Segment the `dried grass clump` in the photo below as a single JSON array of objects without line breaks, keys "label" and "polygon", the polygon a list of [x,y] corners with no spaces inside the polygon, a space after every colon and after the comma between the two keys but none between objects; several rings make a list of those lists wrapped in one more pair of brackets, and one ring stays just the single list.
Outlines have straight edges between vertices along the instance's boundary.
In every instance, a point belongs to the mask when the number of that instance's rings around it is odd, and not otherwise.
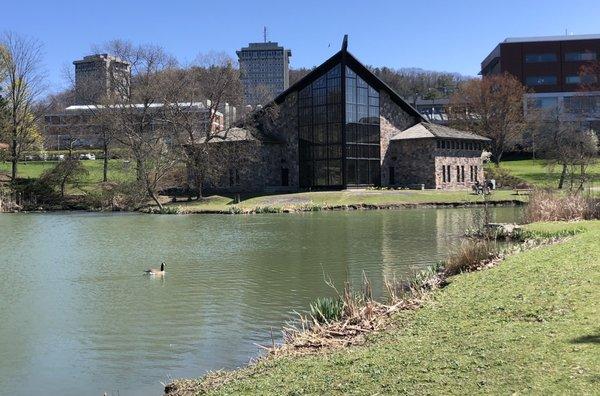
[{"label": "dried grass clump", "polygon": [[528,222],[553,221],[566,221],[600,219],[600,199],[579,194],[573,194],[563,195],[548,191],[539,190],[532,193],[528,204],[525,210],[525,217]]},{"label": "dried grass clump", "polygon": [[[391,279],[385,279],[384,283],[388,296],[385,302],[376,301],[373,297],[371,282],[363,275],[363,281],[359,289],[355,289],[346,281],[343,291],[339,292],[329,281],[329,285],[336,291],[337,296],[331,300],[321,299],[311,305],[311,315],[300,315],[300,320],[289,324],[283,329],[283,345],[276,347],[264,347],[272,355],[302,354],[314,352],[323,348],[334,348],[362,344],[367,334],[381,330],[389,325],[389,316],[395,312],[406,309],[415,309],[421,305],[426,296],[424,289],[437,287],[442,281],[432,281],[431,276],[435,277],[439,275],[436,264],[435,270],[431,269],[414,278],[420,281],[404,282],[395,278]],[[324,311],[328,311],[336,320],[328,320]]]},{"label": "dried grass clump", "polygon": [[444,263],[444,273],[449,276],[458,274],[464,272],[473,271],[483,266],[498,257],[499,253],[496,243],[488,240],[467,240],[462,242],[460,246],[456,250]]}]

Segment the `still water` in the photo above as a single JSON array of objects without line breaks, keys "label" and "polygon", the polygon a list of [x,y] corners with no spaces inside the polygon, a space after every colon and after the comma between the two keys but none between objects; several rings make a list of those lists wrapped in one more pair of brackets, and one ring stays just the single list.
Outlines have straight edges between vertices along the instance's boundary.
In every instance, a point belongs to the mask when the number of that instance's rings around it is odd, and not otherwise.
[{"label": "still water", "polygon": [[[443,257],[480,215],[480,209],[411,209],[391,211],[325,212],[303,214],[174,216],[164,215],[62,213],[56,214],[0,214],[0,394],[23,395],[39,394],[58,395],[161,395],[162,383],[178,377],[197,377],[207,370],[238,367],[260,353],[254,343],[271,344],[270,328],[276,336],[283,322],[295,318],[294,310],[304,311],[315,297],[333,294],[323,278],[331,278],[338,286],[346,279],[359,283],[364,270],[376,290],[381,290],[383,276],[407,275]],[[519,208],[496,208],[493,215],[497,221],[516,221]],[[159,266],[161,261],[167,262],[165,279],[153,279],[141,274],[146,267]]]}]

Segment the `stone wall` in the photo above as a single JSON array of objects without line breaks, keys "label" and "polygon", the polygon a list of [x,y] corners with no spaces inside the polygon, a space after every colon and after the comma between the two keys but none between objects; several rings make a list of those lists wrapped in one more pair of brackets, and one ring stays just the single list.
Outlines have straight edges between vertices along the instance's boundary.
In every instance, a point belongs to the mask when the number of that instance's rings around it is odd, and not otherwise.
[{"label": "stone wall", "polygon": [[[398,133],[420,122],[417,118],[408,114],[395,103],[394,103],[386,91],[380,90],[380,130],[381,168],[381,182],[382,186],[389,186],[389,168],[395,165],[397,154],[393,154],[390,149],[390,139]],[[396,172],[396,183],[399,183],[398,175]]]},{"label": "stone wall", "polygon": [[[297,117],[297,93],[289,93],[284,102],[266,117],[258,121],[259,127],[263,132],[264,143],[253,143],[248,141],[216,143],[220,145],[253,145],[255,149],[231,151],[237,156],[227,164],[228,170],[221,175],[218,181],[212,181],[208,184],[210,190],[221,192],[260,192],[297,191],[299,184],[299,163]],[[288,186],[282,186],[282,174],[286,168],[288,173]]]},{"label": "stone wall", "polygon": [[[285,143],[280,147],[279,157],[269,157],[267,160],[271,167],[271,172],[281,171],[281,167],[289,169],[289,189],[297,191],[299,187],[299,149],[297,92],[292,92],[286,96],[284,103],[278,106],[278,115],[271,131],[278,139]],[[271,187],[281,186],[280,177],[267,186]]]},{"label": "stone wall", "polygon": [[[453,189],[470,188],[476,180],[484,181],[483,166],[483,161],[481,157],[482,150],[439,149],[437,147],[434,151],[435,159],[435,188],[442,189]],[[443,166],[450,166],[450,181],[444,181],[443,170]],[[464,181],[459,179],[457,173],[457,165],[462,172],[464,166]],[[473,179],[471,179],[471,169],[473,169]],[[476,170],[470,167],[477,167]]]},{"label": "stone wall", "polygon": [[[389,175],[389,167],[394,167],[395,179],[395,186],[408,187],[415,187],[423,184],[425,188],[431,189],[436,188],[435,169],[435,159],[434,155],[436,144],[434,139],[415,139],[411,140],[406,140],[392,141],[390,147],[390,158],[388,162],[388,166],[385,170]],[[385,179],[386,183],[390,179]]]},{"label": "stone wall", "polygon": [[[441,149],[437,147],[437,140],[433,138],[392,141],[388,151],[389,157],[385,171],[389,176],[389,167],[394,167],[395,179],[394,186],[407,187],[417,187],[422,184],[428,189],[461,189],[470,188],[476,180],[483,181],[483,162],[481,158],[481,150]],[[450,179],[444,179],[444,166],[450,167]],[[387,178],[382,180],[382,185],[389,185]],[[461,177],[464,168],[464,181]],[[460,171],[460,178],[457,176]]]}]

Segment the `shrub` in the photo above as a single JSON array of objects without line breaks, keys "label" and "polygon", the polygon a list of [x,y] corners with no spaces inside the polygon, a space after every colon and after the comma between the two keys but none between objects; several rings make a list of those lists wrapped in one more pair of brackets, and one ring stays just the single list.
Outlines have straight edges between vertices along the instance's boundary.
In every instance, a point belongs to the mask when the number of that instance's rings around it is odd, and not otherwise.
[{"label": "shrub", "polygon": [[77,184],[81,177],[88,175],[88,171],[78,159],[72,158],[67,158],[66,160],[58,162],[53,168],[43,172],[40,178],[41,181],[54,188],[58,188],[60,192],[60,196],[64,198],[65,189],[67,184]]},{"label": "shrub", "polygon": [[244,213],[244,210],[241,208],[237,206],[231,206],[228,211],[229,211],[230,214],[240,214]]},{"label": "shrub", "polygon": [[89,208],[118,211],[123,210],[137,210],[146,204],[147,198],[143,188],[136,182],[123,182],[119,183],[111,182],[102,183],[99,190],[87,192],[84,199],[86,204]]},{"label": "shrub", "polygon": [[299,205],[295,207],[295,211],[308,212],[320,211],[324,209],[324,206],[313,202],[312,201],[310,202]]},{"label": "shrub", "polygon": [[314,302],[310,304],[310,311],[312,316],[317,322],[322,323],[330,322],[340,320],[342,316],[344,308],[344,303],[342,299],[338,297],[326,297],[324,298],[317,298]]},{"label": "shrub", "polygon": [[279,207],[267,206],[258,206],[252,211],[255,213],[281,213],[283,212],[283,208]]},{"label": "shrub", "polygon": [[485,168],[485,179],[495,179],[498,187],[523,188],[530,188],[530,185],[524,180],[520,178],[515,176],[507,169],[500,166],[491,165]]},{"label": "shrub", "polygon": [[456,249],[444,263],[444,272],[448,275],[455,275],[464,272],[472,271],[480,267],[482,263],[497,257],[499,253],[495,243],[484,240],[468,240],[462,242],[460,246]]},{"label": "shrub", "polygon": [[49,205],[53,205],[59,203],[60,197],[56,192],[53,186],[45,180],[41,179],[18,179],[13,181],[11,185],[18,204],[26,206]]},{"label": "shrub", "polygon": [[591,219],[600,219],[600,199],[588,196],[574,194],[562,195],[549,191],[539,190],[533,192],[530,197],[529,202],[525,209],[525,218],[527,222],[552,221],[565,221]]},{"label": "shrub", "polygon": [[159,210],[158,213],[161,214],[181,214],[182,212],[181,207],[179,206],[175,206],[171,205],[169,206],[163,206],[162,210]]}]

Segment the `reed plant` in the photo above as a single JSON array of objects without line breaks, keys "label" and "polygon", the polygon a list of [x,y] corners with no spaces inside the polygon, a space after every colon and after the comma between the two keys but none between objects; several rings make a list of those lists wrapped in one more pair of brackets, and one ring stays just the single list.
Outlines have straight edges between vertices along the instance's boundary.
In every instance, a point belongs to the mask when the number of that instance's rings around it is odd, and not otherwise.
[{"label": "reed plant", "polygon": [[324,323],[341,320],[344,310],[344,301],[339,297],[333,297],[317,298],[310,306],[310,312],[312,317],[319,323]]},{"label": "reed plant", "polygon": [[444,262],[444,273],[449,276],[478,269],[483,264],[498,257],[499,255],[499,251],[497,245],[494,241],[487,240],[465,240],[460,245]]},{"label": "reed plant", "polygon": [[569,193],[570,194],[562,194],[547,190],[537,190],[532,193],[528,204],[525,209],[525,218],[527,222],[562,221],[587,220],[600,219],[600,198],[589,195]]}]

